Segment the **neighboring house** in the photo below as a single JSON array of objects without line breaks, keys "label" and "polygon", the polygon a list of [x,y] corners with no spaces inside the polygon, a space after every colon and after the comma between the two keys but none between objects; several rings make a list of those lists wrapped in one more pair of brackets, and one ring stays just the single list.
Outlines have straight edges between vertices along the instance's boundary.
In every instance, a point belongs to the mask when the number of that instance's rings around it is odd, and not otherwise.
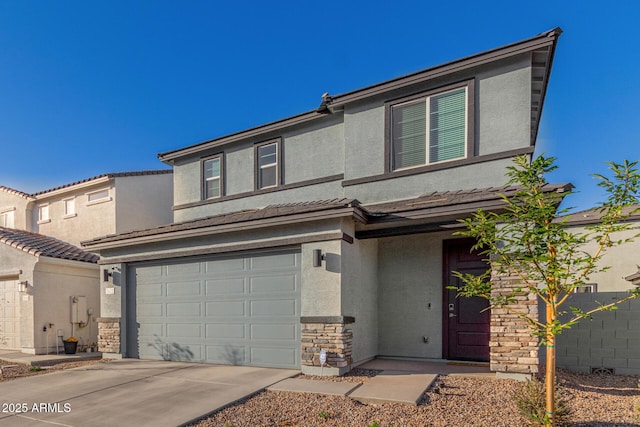
[{"label": "neighboring house", "polygon": [[110,234],[116,234],[143,228],[151,227],[172,221],[173,181],[171,170],[157,170],[153,171],[113,173],[105,174],[33,194],[33,206],[31,230],[46,235],[55,237],[75,245],[79,246],[81,241]]},{"label": "neighboring house", "polygon": [[[105,174],[33,194],[27,194],[0,185],[0,239],[6,246],[0,245],[0,280],[4,304],[0,317],[0,348],[18,349],[31,353],[44,353],[61,344],[57,334],[67,337],[73,334],[82,339],[81,344],[97,341],[97,319],[99,315],[99,270],[96,256],[81,250],[78,246],[82,240],[165,224],[172,220],[173,179],[171,170],[148,171]],[[21,331],[16,328],[17,323],[21,325]],[[75,317],[70,319],[70,314],[75,312]]]},{"label": "neighboring house", "polygon": [[91,316],[98,315],[99,305],[97,255],[86,252],[72,245],[53,238],[26,231],[0,227],[0,349],[18,349],[26,353],[39,354],[55,352],[61,337],[76,336],[85,344],[96,341],[97,327]]},{"label": "neighboring house", "polygon": [[[587,286],[580,288],[577,292],[618,292],[631,290],[634,286],[626,277],[638,272],[640,261],[640,246],[640,238],[633,238],[639,233],[638,226],[640,226],[640,212],[632,212],[625,221],[632,225],[627,231],[613,233],[610,238],[615,241],[632,239],[631,242],[607,248],[599,263],[600,267],[609,267],[607,270],[590,275],[590,282]],[[565,215],[559,218],[565,222],[569,229],[577,233],[583,233],[588,232],[587,226],[599,223],[601,216],[599,208],[595,208]],[[585,251],[592,254],[596,251],[598,242],[594,239],[585,246]],[[628,210],[636,210],[635,207]]]},{"label": "neighboring house", "polygon": [[[492,330],[489,323],[500,325],[502,313],[483,312],[483,300],[458,298],[446,287],[456,284],[452,271],[484,272],[488,267],[477,254],[470,253],[471,242],[455,237],[458,221],[478,209],[502,209],[501,194],[510,194],[514,189],[502,187],[513,156],[533,153],[556,44],[561,30],[555,29],[535,37],[341,95],[324,95],[319,109],[159,155],[174,171],[174,223],[159,227],[84,241],[84,249],[101,254],[103,276],[101,295],[102,329],[109,337],[100,348],[112,357],[133,357],[296,368],[309,373],[339,374],[375,356],[492,362],[492,368],[509,372],[536,369],[531,354],[538,346],[504,350],[525,355],[512,361],[496,360],[489,348],[515,341]],[[328,352],[327,365],[321,370],[319,359],[321,350]],[[548,191],[566,191],[567,185],[552,185]],[[495,329],[509,332],[509,325]]]}]

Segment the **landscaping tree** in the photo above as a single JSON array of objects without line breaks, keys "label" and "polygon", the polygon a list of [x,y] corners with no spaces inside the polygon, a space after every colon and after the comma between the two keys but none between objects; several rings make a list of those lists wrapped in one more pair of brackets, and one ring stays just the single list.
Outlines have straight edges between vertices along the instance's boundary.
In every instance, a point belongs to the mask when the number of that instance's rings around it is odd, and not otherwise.
[{"label": "landscaping tree", "polygon": [[[606,190],[607,198],[597,209],[601,219],[583,232],[568,229],[565,219],[558,218],[558,214],[567,213],[566,209],[558,212],[559,203],[571,191],[560,194],[549,190],[544,176],[556,168],[553,158],[538,157],[530,162],[525,155],[514,159],[514,165],[508,168],[508,184],[518,187],[514,196],[503,197],[505,210],[497,213],[479,210],[463,222],[467,229],[456,234],[474,238],[477,242],[473,247],[488,257],[494,274],[518,276],[519,286],[511,291],[492,293],[491,270],[480,276],[456,273],[463,283],[457,293],[462,296],[479,296],[489,300],[489,309],[503,308],[525,320],[542,345],[546,346],[545,397],[546,415],[543,421],[546,425],[554,425],[556,336],[582,319],[604,310],[614,310],[619,303],[640,296],[640,287],[630,292],[628,296],[612,303],[604,304],[586,312],[577,308],[561,309],[576,288],[588,282],[591,275],[608,269],[599,262],[609,248],[626,243],[632,239],[617,239],[621,232],[633,227],[626,221],[638,202],[640,179],[636,162],[608,163],[613,176],[593,175],[600,180],[599,186]],[[533,317],[510,306],[527,293],[537,295],[546,308],[544,320]],[[588,253],[585,249],[587,242],[597,242],[595,251]]]}]

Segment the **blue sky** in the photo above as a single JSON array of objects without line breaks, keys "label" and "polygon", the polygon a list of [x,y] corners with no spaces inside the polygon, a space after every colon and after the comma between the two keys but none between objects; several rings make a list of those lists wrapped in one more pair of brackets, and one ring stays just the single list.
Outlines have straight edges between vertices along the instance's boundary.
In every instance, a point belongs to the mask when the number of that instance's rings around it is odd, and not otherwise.
[{"label": "blue sky", "polygon": [[552,177],[553,182],[572,181],[579,191],[566,205],[588,209],[600,196],[591,174],[606,172],[605,162],[640,159],[640,92],[638,44],[640,40],[640,1],[597,2],[593,1],[480,2],[382,1],[154,1],[48,2],[24,0],[0,2],[0,148],[3,160],[0,169],[0,185],[31,193],[103,173],[164,168],[157,154],[317,108],[322,92],[342,93],[529,37],[559,26],[565,31],[559,42],[543,114],[536,152],[557,157],[560,168]]}]

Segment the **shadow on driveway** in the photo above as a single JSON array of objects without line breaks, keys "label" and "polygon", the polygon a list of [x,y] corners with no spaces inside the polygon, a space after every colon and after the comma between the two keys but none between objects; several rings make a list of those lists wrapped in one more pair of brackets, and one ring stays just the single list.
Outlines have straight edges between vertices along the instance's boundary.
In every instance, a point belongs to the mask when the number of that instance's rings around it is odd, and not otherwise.
[{"label": "shadow on driveway", "polygon": [[299,373],[295,370],[238,366],[228,366],[177,362],[125,359],[104,363],[1,383],[2,395],[0,399],[0,426],[44,426],[54,424],[66,426],[117,426],[121,427],[146,425],[161,426],[176,426],[186,423],[255,393],[270,385]]}]

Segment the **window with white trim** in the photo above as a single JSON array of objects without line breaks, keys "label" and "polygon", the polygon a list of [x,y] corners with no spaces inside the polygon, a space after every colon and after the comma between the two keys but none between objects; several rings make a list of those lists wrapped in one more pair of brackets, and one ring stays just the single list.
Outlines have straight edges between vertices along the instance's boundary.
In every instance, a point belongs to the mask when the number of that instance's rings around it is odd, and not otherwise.
[{"label": "window with white trim", "polygon": [[38,207],[38,222],[42,222],[50,220],[49,209],[49,205],[47,204],[43,204]]},{"label": "window with white trim", "polygon": [[75,202],[75,198],[66,198],[68,199],[63,199],[64,212],[64,216],[74,216],[76,213]]},{"label": "window with white trim", "polygon": [[277,186],[279,181],[278,154],[278,143],[276,142],[259,145],[256,147],[257,163],[257,188],[259,189],[273,187]]},{"label": "window with white trim", "polygon": [[105,201],[109,199],[109,189],[105,189],[96,191],[88,193],[87,194],[87,201],[90,203],[94,202]]},{"label": "window with white trim", "polygon": [[391,169],[396,170],[467,158],[468,90],[466,86],[404,102],[391,106]]},{"label": "window with white trim", "polygon": [[11,210],[10,211],[0,212],[0,227],[11,228],[15,227],[14,226],[14,212],[15,211]]},{"label": "window with white trim", "polygon": [[215,157],[203,160],[203,198],[208,199],[217,198],[222,196],[222,154]]}]

